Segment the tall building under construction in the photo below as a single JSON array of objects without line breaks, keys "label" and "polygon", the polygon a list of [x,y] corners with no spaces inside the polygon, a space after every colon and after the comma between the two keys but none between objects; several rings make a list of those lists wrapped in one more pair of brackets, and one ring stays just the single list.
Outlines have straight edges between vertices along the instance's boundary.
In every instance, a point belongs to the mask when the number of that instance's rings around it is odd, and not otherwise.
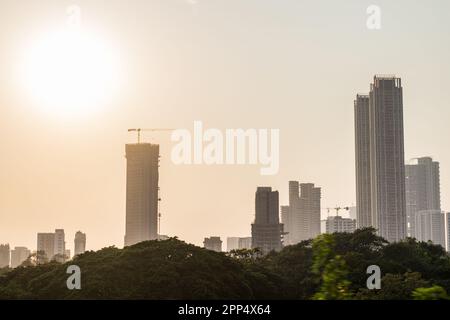
[{"label": "tall building under construction", "polygon": [[127,172],[126,183],[126,221],[125,246],[129,246],[144,241],[157,239],[158,235],[158,196],[159,164],[159,145],[144,143],[126,145]]}]

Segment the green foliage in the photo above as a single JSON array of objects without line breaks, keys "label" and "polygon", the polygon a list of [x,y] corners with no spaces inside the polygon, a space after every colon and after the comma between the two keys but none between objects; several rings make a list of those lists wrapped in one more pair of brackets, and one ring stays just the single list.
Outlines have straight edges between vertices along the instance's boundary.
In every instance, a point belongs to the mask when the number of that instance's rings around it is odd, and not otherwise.
[{"label": "green foliage", "polygon": [[343,300],[348,299],[352,296],[349,291],[350,281],[347,280],[348,272],[345,260],[339,255],[335,255],[334,245],[335,246],[334,236],[329,234],[324,234],[317,237],[313,242],[313,261],[312,270],[320,279],[321,285],[319,291],[313,295],[313,299],[318,300]]},{"label": "green foliage", "polygon": [[[399,243],[390,244],[376,234],[374,229],[369,228],[350,233],[341,233],[322,235],[317,238],[286,247],[281,252],[272,252],[264,256],[257,250],[236,250],[227,254],[215,252],[187,244],[174,238],[164,241],[152,241],[144,242],[122,249],[111,247],[94,252],[87,252],[64,264],[55,262],[43,263],[43,257],[39,253],[31,256],[20,267],[13,270],[0,270],[0,299],[390,299],[444,299],[450,289],[450,259],[442,247],[409,239]],[[382,272],[381,290],[368,290],[366,286],[367,275],[366,270],[369,265],[379,265]],[[69,276],[66,272],[68,266],[74,264],[81,268],[82,290],[67,290],[66,281]]]},{"label": "green foliage", "polygon": [[416,300],[450,300],[450,296],[447,293],[445,289],[440,286],[436,285],[428,288],[418,288],[413,291],[412,295],[415,301]]}]

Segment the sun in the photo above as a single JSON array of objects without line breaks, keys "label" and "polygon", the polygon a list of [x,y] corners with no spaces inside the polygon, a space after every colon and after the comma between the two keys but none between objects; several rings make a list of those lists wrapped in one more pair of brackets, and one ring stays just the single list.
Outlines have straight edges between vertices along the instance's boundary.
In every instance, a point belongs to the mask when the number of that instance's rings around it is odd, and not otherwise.
[{"label": "sun", "polygon": [[90,114],[99,110],[111,102],[117,92],[120,80],[119,71],[119,59],[116,51],[100,38],[77,29],[65,29],[61,31],[48,32],[36,38],[24,52],[20,73],[21,81],[25,88],[32,103],[41,110],[56,116],[72,117]]}]

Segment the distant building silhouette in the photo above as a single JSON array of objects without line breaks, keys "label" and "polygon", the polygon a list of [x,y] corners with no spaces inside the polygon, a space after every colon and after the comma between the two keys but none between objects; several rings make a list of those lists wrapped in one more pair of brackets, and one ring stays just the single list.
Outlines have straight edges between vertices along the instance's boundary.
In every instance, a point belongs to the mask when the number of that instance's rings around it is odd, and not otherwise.
[{"label": "distant building silhouette", "polygon": [[344,218],[340,216],[331,216],[327,218],[326,223],[326,233],[332,234],[333,233],[351,233],[355,231],[356,229],[356,220],[354,219],[348,218]]},{"label": "distant building silhouette", "polygon": [[52,260],[55,254],[55,233],[38,233],[37,236],[37,247],[38,263],[44,263],[48,262]]},{"label": "distant building silhouette", "polygon": [[279,221],[279,195],[278,191],[272,191],[272,187],[258,187],[256,192],[255,201],[255,220],[252,226],[252,248],[259,248],[264,254],[273,250],[278,251],[282,249],[282,240],[283,226]]},{"label": "distant building silhouette", "polygon": [[10,248],[9,244],[1,244],[0,247],[0,268],[9,267],[10,265]]},{"label": "distant building silhouette", "polygon": [[349,214],[349,218],[355,220],[356,222],[357,216],[357,207],[355,206],[351,207],[350,206],[348,212]]},{"label": "distant building silhouette", "polygon": [[415,219],[416,214],[422,211],[427,211],[432,210],[441,212],[439,162],[434,161],[429,157],[417,158],[417,164],[409,164],[405,166],[406,195],[408,230],[408,235],[412,237],[417,237],[415,230]]},{"label": "distant building silhouette", "polygon": [[251,243],[252,238],[250,237],[228,237],[227,240],[227,251],[245,249],[250,249],[252,248]]},{"label": "distant building silhouette", "polygon": [[423,210],[415,213],[415,237],[418,241],[422,241],[426,242],[430,241],[445,248],[445,232],[446,234],[445,225],[445,215],[441,211],[437,210]]},{"label": "distant building silhouette", "polygon": [[65,234],[63,229],[56,229],[55,232],[54,254],[55,256],[54,257],[57,262],[63,263],[66,261],[65,257],[66,253],[65,240]]},{"label": "distant building silhouette", "polygon": [[56,229],[54,233],[37,233],[37,247],[38,263],[43,263],[55,260],[60,263],[64,263],[66,259],[65,258],[66,251],[65,246],[65,234],[63,229]]},{"label": "distant building silhouette", "polygon": [[284,240],[284,245],[292,245],[301,242],[301,241],[314,238],[320,234],[321,230],[320,213],[321,215],[321,188],[316,187],[311,183],[305,183],[301,184],[297,181],[289,181],[289,206],[281,206],[281,215],[285,233]]},{"label": "distant building silhouette", "polygon": [[18,267],[30,256],[31,252],[28,248],[24,247],[15,247],[14,250],[11,250],[11,268],[16,268]]},{"label": "distant building silhouette", "polygon": [[77,233],[76,231],[74,242],[74,256],[76,256],[85,252],[86,248],[86,234],[81,232],[82,231],[78,231]]},{"label": "distant building silhouette", "polygon": [[[375,227],[380,235],[390,242],[399,241],[407,236],[405,181],[404,152],[403,105],[401,79],[394,76],[375,76],[367,102],[367,96],[358,95],[355,102],[356,163],[357,201],[358,227],[369,226],[369,216],[371,226]],[[368,203],[370,203],[370,211],[368,211]]]},{"label": "distant building silhouette", "polygon": [[125,246],[129,246],[143,241],[152,240],[156,240],[158,236],[158,201],[159,159],[159,145],[144,143],[126,145],[127,172],[126,195],[126,221]]},{"label": "distant building silhouette", "polygon": [[222,252],[222,240],[219,238],[221,237],[211,236],[213,237],[205,238],[204,241],[204,248],[208,249],[209,250],[220,252]]},{"label": "distant building silhouette", "polygon": [[67,261],[71,260],[71,253],[70,249],[66,249],[65,252],[64,257],[65,261]]}]

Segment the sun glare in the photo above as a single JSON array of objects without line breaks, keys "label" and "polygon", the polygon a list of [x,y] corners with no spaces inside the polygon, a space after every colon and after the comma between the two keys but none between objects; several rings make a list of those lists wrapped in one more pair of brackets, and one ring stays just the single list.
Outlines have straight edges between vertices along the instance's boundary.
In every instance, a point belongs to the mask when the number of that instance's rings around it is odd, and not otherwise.
[{"label": "sun glare", "polygon": [[44,111],[54,115],[71,117],[90,114],[99,110],[110,102],[117,91],[119,83],[118,64],[118,58],[115,52],[102,41],[80,30],[66,30],[58,32],[48,33],[36,39],[24,53],[24,60],[21,65],[21,80],[29,94],[32,103]]}]

